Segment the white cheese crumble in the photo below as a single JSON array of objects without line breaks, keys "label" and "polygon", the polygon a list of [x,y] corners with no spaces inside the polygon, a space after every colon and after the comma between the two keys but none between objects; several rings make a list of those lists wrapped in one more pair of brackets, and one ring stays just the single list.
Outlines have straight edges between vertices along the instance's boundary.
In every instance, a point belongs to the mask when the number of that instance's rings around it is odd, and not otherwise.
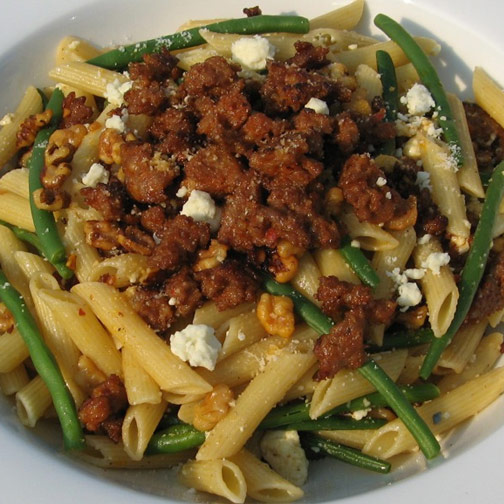
[{"label": "white cheese crumble", "polygon": [[450,257],[448,253],[444,252],[433,252],[422,262],[421,267],[431,270],[434,275],[440,275],[440,267],[447,265],[450,261]]},{"label": "white cheese crumble", "polygon": [[387,181],[385,178],[380,176],[376,181],[376,185],[379,187],[386,185]]},{"label": "white cheese crumble", "polygon": [[209,224],[212,231],[215,231],[219,228],[221,216],[221,212],[220,208],[216,206],[215,202],[207,192],[197,190],[193,190],[188,199],[182,208],[181,214],[191,217],[196,221],[201,222],[205,222]]},{"label": "white cheese crumble", "polygon": [[367,415],[371,410],[371,408],[367,408],[365,409],[353,411],[351,414],[351,417],[355,420],[359,421],[366,417]]},{"label": "white cheese crumble", "polygon": [[329,109],[327,103],[324,101],[314,97],[313,97],[306,103],[305,108],[307,108],[313,110],[317,113],[325,115],[329,115]]},{"label": "white cheese crumble", "polygon": [[360,248],[361,246],[360,242],[357,240],[355,239],[351,241],[350,245],[355,248]]},{"label": "white cheese crumble", "polygon": [[358,45],[354,43],[355,44],[352,44],[348,45],[348,50],[356,50],[358,47]]},{"label": "white cheese crumble", "polygon": [[197,325],[189,324],[181,331],[176,331],[170,338],[171,352],[182,360],[189,363],[191,366],[196,367],[200,366],[210,370],[214,370],[219,352],[221,348],[221,344],[215,336],[215,332],[213,328],[209,326],[201,324]]},{"label": "white cheese crumble", "polygon": [[417,243],[420,245],[426,244],[431,240],[432,236],[433,235],[427,234],[426,234],[417,240]]},{"label": "white cheese crumble", "polygon": [[175,297],[171,297],[168,302],[169,305],[171,306],[175,306],[177,302],[177,299]]},{"label": "white cheese crumble", "polygon": [[105,127],[111,129],[113,129],[119,132],[119,133],[123,133],[125,131],[126,127],[124,120],[124,118],[118,115],[114,115],[110,117],[105,121]]},{"label": "white cheese crumble", "polygon": [[416,175],[416,180],[415,182],[417,186],[421,189],[427,189],[432,192],[432,188],[430,178],[430,173],[425,171],[418,171]]},{"label": "white cheese crumble", "polygon": [[308,473],[308,461],[304,451],[301,446],[298,433],[294,430],[278,430],[266,432],[260,443],[260,447],[263,458],[268,462],[271,467],[283,477],[297,486],[301,486],[306,482]]},{"label": "white cheese crumble", "polygon": [[5,126],[12,123],[14,116],[14,114],[12,113],[6,113],[0,120],[0,126]]},{"label": "white cheese crumble", "polygon": [[422,294],[417,284],[413,282],[408,282],[399,286],[398,291],[399,296],[396,301],[397,301],[398,305],[402,307],[400,311],[406,311],[409,307],[418,305],[422,299]]},{"label": "white cheese crumble", "polygon": [[401,97],[401,103],[406,104],[409,114],[414,115],[422,116],[429,112],[436,105],[429,91],[423,84],[415,83],[408,91],[405,96]]},{"label": "white cheese crumble", "polygon": [[107,183],[109,180],[109,173],[102,164],[98,163],[93,163],[87,173],[83,175],[82,179],[82,183],[86,186],[91,187],[95,187],[99,183]]},{"label": "white cheese crumble", "polygon": [[273,59],[276,49],[266,38],[256,35],[253,37],[244,37],[233,42],[231,48],[232,60],[240,64],[241,66],[251,70],[262,70],[266,68],[267,59]]},{"label": "white cheese crumble", "polygon": [[78,40],[74,40],[68,45],[68,49],[73,50],[74,50],[80,45],[80,41]]},{"label": "white cheese crumble", "polygon": [[237,335],[238,340],[240,341],[244,341],[246,338],[246,334],[242,331],[240,330]]},{"label": "white cheese crumble", "polygon": [[187,195],[188,191],[187,187],[182,185],[181,185],[176,194],[177,197],[179,198],[183,198]]},{"label": "white cheese crumble", "polygon": [[124,94],[132,88],[133,82],[129,81],[122,83],[116,78],[112,83],[108,83],[105,90],[104,96],[108,101],[111,104],[118,107],[122,105],[124,101]]}]

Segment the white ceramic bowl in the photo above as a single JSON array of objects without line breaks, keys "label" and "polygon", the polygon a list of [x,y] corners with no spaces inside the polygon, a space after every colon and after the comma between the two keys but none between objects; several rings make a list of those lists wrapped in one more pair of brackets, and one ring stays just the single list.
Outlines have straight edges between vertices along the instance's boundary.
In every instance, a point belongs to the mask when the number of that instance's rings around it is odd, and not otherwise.
[{"label": "white ceramic bowl", "polygon": [[[128,0],[110,0],[99,2],[88,0],[44,0],[3,0],[0,36],[0,116],[14,108],[27,84],[49,84],[46,74],[51,65],[52,53],[59,39],[68,34],[82,36],[105,46],[115,43],[127,43],[168,33],[187,19],[239,16],[246,5],[233,0],[210,2],[206,0],[147,0],[143,2]],[[420,454],[386,476],[373,474],[334,461],[324,460],[312,464],[304,502],[341,502],[347,504],[362,504],[370,499],[376,504],[394,502],[410,503],[452,501],[462,504],[477,502],[493,503],[500,501],[502,485],[501,452],[504,448],[504,400],[500,400],[481,415],[459,428],[444,443],[443,456],[427,465]],[[8,504],[31,502],[39,504],[88,503],[111,503],[132,504],[140,501],[146,504],[179,501],[221,501],[216,498],[195,494],[177,485],[173,471],[103,471],[75,462],[61,452],[59,433],[44,424],[31,432],[20,425],[10,402],[0,397],[0,502]],[[504,6],[495,0],[481,0],[476,3],[471,0],[369,0],[361,27],[366,32],[378,33],[371,25],[374,14],[384,12],[401,21],[414,34],[435,37],[442,45],[442,55],[436,64],[447,89],[461,91],[464,97],[471,97],[471,73],[474,65],[481,65],[495,78],[504,84],[504,33],[501,23]],[[265,13],[296,12],[311,18],[344,2],[325,0],[310,3],[290,0],[269,0],[260,4]]]}]

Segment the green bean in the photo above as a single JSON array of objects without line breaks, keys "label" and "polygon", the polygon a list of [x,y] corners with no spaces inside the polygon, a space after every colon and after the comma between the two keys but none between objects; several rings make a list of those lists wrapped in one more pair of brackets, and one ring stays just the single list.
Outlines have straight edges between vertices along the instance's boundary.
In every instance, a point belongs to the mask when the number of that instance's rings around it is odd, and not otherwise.
[{"label": "green bean", "polygon": [[440,445],[427,425],[415,409],[407,400],[399,388],[375,361],[371,359],[359,368],[359,372],[381,393],[389,405],[404,424],[415,439],[426,458],[431,459],[437,456],[440,451]]},{"label": "green bean", "polygon": [[110,69],[124,69],[129,63],[141,61],[144,54],[159,52],[164,48],[172,51],[204,44],[205,41],[198,32],[204,28],[214,32],[223,33],[252,34],[275,32],[308,33],[309,29],[309,20],[299,16],[281,16],[261,15],[248,18],[232,19],[195,28],[126,46],[105,53],[89,60],[88,63]]},{"label": "green bean", "polygon": [[439,338],[434,339],[425,358],[419,375],[424,379],[428,378],[445,348],[451,341],[463,322],[470,308],[485,270],[486,265],[492,242],[492,232],[496,216],[499,211],[499,206],[504,193],[504,160],[494,170],[487,189],[481,215],[473,238],[473,242],[462,271],[459,286],[459,299],[454,317],[446,333]]},{"label": "green bean", "polygon": [[[383,97],[386,113],[386,121],[394,123],[397,118],[397,112],[399,108],[399,98],[398,87],[395,69],[393,61],[389,54],[385,51],[379,50],[376,54],[377,69],[382,83],[383,91]],[[380,149],[380,154],[395,155],[396,143],[394,138],[384,143],[384,144]]]},{"label": "green bean", "polygon": [[331,441],[310,433],[302,435],[303,444],[306,448],[318,455],[322,452],[343,462],[365,469],[385,474],[390,472],[391,466],[389,462],[364,454],[357,450]]},{"label": "green bean", "polygon": [[360,248],[352,246],[348,236],[343,239],[339,250],[344,260],[348,264],[361,280],[364,284],[372,288],[376,288],[380,281],[379,277],[372,267],[369,261]]},{"label": "green bean", "polygon": [[490,172],[481,172],[479,173],[482,184],[485,188],[488,187],[489,182],[492,176],[492,173]]},{"label": "green bean", "polygon": [[205,433],[194,428],[192,425],[182,423],[176,424],[156,433],[151,437],[146,450],[146,454],[150,455],[166,453],[175,453],[199,446],[205,441]]},{"label": "green bean", "polygon": [[37,190],[42,188],[41,176],[44,165],[44,156],[50,135],[54,132],[61,120],[62,114],[63,93],[57,87],[53,92],[46,108],[53,111],[53,115],[49,126],[41,130],[36,136],[31,156],[28,162],[29,176],[30,205],[34,226],[42,248],[44,255],[53,265],[60,264],[65,262],[65,250],[58,233],[53,213],[48,211],[39,209],[36,205],[33,198],[33,193]]},{"label": "green bean", "polygon": [[[9,228],[18,239],[27,243],[31,245],[44,257],[44,252],[39,238],[37,235],[26,230],[13,225],[1,220],[0,221],[0,225],[3,225]],[[52,264],[63,279],[71,279],[74,273],[71,269],[67,267],[65,263],[57,263]]]},{"label": "green bean", "polygon": [[[359,368],[359,372],[383,395],[389,405],[400,418],[415,438],[427,458],[432,458],[439,453],[440,448],[435,438],[423,420],[394,383],[375,361],[371,360]],[[322,311],[287,284],[279,284],[270,278],[266,278],[264,284],[269,293],[276,295],[285,295],[291,297],[295,308],[305,321],[320,334],[328,334],[333,324],[332,320],[321,312]]]},{"label": "green bean", "polygon": [[463,163],[463,158],[460,140],[457,132],[453,115],[443,87],[438,75],[429,59],[418,44],[404,28],[398,23],[389,17],[383,14],[378,14],[374,20],[375,25],[385,33],[400,47],[411,62],[417,71],[421,81],[429,90],[437,106],[439,123],[444,132],[445,140],[449,145],[454,158],[460,167]]},{"label": "green bean", "polygon": [[432,342],[434,338],[433,331],[429,328],[421,328],[417,330],[405,330],[389,334],[385,334],[382,346],[374,345],[369,345],[366,349],[369,353],[373,353],[402,348],[409,348]]},{"label": "green bean", "polygon": [[291,298],[295,308],[299,315],[316,331],[320,334],[325,334],[329,333],[333,325],[333,321],[328,317],[314,304],[297,291],[288,283],[279,283],[265,274],[263,280],[263,287],[271,294],[279,296],[287,296]]},{"label": "green bean", "polygon": [[307,420],[303,422],[300,422],[289,424],[279,428],[283,430],[309,431],[328,430],[367,430],[378,429],[387,423],[386,419],[378,418],[365,418],[358,420],[347,417],[336,417],[321,418],[314,420]]},{"label": "green bean", "polygon": [[[295,402],[295,403],[277,407],[272,410],[263,420],[258,428],[261,429],[272,429],[286,425],[300,423],[310,420],[309,411],[310,407],[310,403],[302,402]],[[327,418],[335,415],[372,408],[385,407],[389,405],[380,392],[375,392],[352,400],[334,408],[324,414],[321,418]],[[438,387],[433,384],[428,383],[416,385],[407,385],[399,387],[407,400],[412,403],[427,401],[439,396],[440,392]]]},{"label": "green bean", "polygon": [[31,359],[36,370],[48,388],[62,428],[64,445],[67,450],[78,450],[84,448],[85,442],[81,426],[78,417],[74,401],[67,388],[54,357],[41,336],[35,321],[18,291],[11,286],[4,273],[0,270],[0,298],[16,320],[16,325],[29,351]]}]

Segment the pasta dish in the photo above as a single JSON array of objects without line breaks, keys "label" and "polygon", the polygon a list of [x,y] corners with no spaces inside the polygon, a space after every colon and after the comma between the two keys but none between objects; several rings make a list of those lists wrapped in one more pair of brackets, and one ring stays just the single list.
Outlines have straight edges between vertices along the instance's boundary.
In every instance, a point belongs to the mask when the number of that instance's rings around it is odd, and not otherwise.
[{"label": "pasta dish", "polygon": [[446,91],[432,63],[442,48],[434,39],[412,35],[385,13],[377,15],[373,22],[388,38],[384,41],[356,32],[365,0],[354,0],[348,5],[310,20],[298,15],[267,15],[258,7],[245,8],[243,18],[189,21],[171,35],[110,49],[97,48],[86,40],[67,35],[58,45],[49,88],[27,87],[17,107],[0,121],[0,390],[12,399],[22,425],[33,428],[40,421],[59,422],[65,452],[100,468],[174,468],[182,485],[242,504],[248,498],[264,502],[291,502],[303,497],[311,460],[328,457],[378,473],[388,474],[397,455],[421,451],[427,460],[443,455],[439,441],[453,428],[483,410],[504,392],[504,369],[495,366],[504,347],[499,325],[504,315],[504,92],[480,66],[474,70],[472,103]]}]

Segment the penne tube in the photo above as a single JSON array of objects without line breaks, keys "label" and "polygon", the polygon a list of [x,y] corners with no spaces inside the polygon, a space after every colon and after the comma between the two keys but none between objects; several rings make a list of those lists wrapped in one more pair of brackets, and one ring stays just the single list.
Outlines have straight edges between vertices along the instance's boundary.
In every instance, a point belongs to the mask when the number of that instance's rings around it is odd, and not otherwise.
[{"label": "penne tube", "polygon": [[[314,391],[310,408],[310,418],[315,419],[331,409],[347,402],[351,400],[369,393],[375,391],[373,385],[366,380],[357,370],[352,370],[342,369],[332,378],[319,382]],[[404,367],[407,355],[407,350],[399,350],[392,352],[385,352],[381,354],[375,354],[373,358],[380,365],[393,381],[396,381],[401,372]]]},{"label": "penne tube", "polygon": [[217,495],[224,497],[233,503],[240,504],[245,501],[247,487],[243,473],[235,463],[227,460],[192,460],[184,464],[179,471],[178,476],[179,481],[187,487]]},{"label": "penne tube", "polygon": [[9,171],[3,175],[0,179],[0,192],[9,192],[17,195],[23,198],[28,200],[29,196],[28,175],[28,168],[17,168]]},{"label": "penne tube", "polygon": [[374,434],[374,430],[342,430],[320,431],[317,434],[332,441],[360,450],[366,445]]},{"label": "penne tube", "polygon": [[[354,73],[357,68],[360,64],[364,64],[376,70],[376,52],[379,50],[385,51],[389,53],[396,67],[407,64],[409,61],[403,52],[395,42],[387,41],[351,50],[341,52],[334,55],[329,54],[331,60],[334,60],[344,64],[351,73]],[[432,39],[423,37],[414,37],[416,41],[427,55],[437,55],[440,51],[440,45]]]},{"label": "penne tube", "polygon": [[152,271],[149,267],[147,256],[143,256],[139,254],[129,253],[119,255],[107,258],[95,264],[89,275],[89,281],[99,281],[103,278],[108,279],[107,283],[111,284],[115,287],[120,288],[145,281]]},{"label": "penne tube", "polygon": [[[0,129],[0,168],[4,166],[15,154],[17,150],[16,145],[16,137],[19,127],[23,121],[31,115],[39,113],[43,110],[42,98],[35,87],[29,86],[25,92],[22,99],[13,115],[11,122]],[[1,219],[6,220],[2,216]]]},{"label": "penne tube", "polygon": [[6,373],[0,373],[0,390],[4,395],[9,396],[15,394],[29,383],[29,378],[25,366],[22,364],[17,367],[11,371]]},{"label": "penne tube", "polygon": [[21,228],[31,232],[35,232],[35,228],[32,219],[29,201],[25,198],[10,192],[2,192],[0,194],[0,219],[10,224]]},{"label": "penne tube", "polygon": [[469,194],[478,198],[485,198],[485,193],[481,181],[473,145],[469,130],[464,108],[462,101],[454,94],[448,93],[447,96],[450,107],[452,111],[461,146],[462,154],[464,161],[463,165],[458,168],[457,175],[458,181],[462,190]]},{"label": "penne tube", "polygon": [[55,61],[56,65],[61,65],[76,61],[84,62],[100,55],[103,52],[93,46],[83,39],[72,36],[66,36],[61,40],[56,49]]},{"label": "penne tube", "polygon": [[440,266],[438,272],[434,271],[426,266],[432,254],[438,254],[443,252],[440,244],[436,239],[432,238],[426,243],[418,244],[415,249],[413,255],[416,268],[425,268],[425,275],[420,279],[423,293],[427,302],[429,321],[435,336],[440,337],[446,332],[454,316],[459,296],[459,292],[452,272],[448,265]]},{"label": "penne tube", "polygon": [[52,403],[52,399],[48,389],[40,376],[37,376],[16,393],[16,408],[19,419],[26,427],[35,427],[35,425]]},{"label": "penne tube", "polygon": [[358,87],[365,89],[366,93],[366,99],[370,102],[377,96],[382,96],[383,92],[383,88],[380,76],[375,69],[372,68],[365,64],[361,64],[357,66],[354,74],[357,81]]},{"label": "penne tube", "polygon": [[425,355],[408,355],[403,369],[396,382],[402,385],[407,385],[415,383],[419,379],[420,371]]},{"label": "penne tube", "polygon": [[87,244],[85,240],[84,225],[86,218],[92,219],[91,215],[88,217],[77,209],[66,209],[65,215],[67,220],[64,232],[61,234],[63,243],[68,256],[76,256],[75,273],[77,279],[81,282],[85,282],[90,280],[96,264],[101,260],[97,250],[93,247]]},{"label": "penne tube", "polygon": [[291,400],[313,394],[313,393],[318,382],[314,378],[319,366],[318,367],[318,363],[311,368],[286,392],[283,402],[287,402]]},{"label": "penne tube", "polygon": [[90,307],[80,298],[76,295],[68,292],[59,290],[41,289],[39,293],[40,298],[46,305],[51,307],[52,313],[57,324],[71,339],[80,352],[90,358],[97,367],[106,375],[115,374],[122,377],[122,367],[121,356],[109,334],[105,330],[93,313]]},{"label": "penne tube", "polygon": [[[427,424],[431,431],[436,435],[446,432],[461,422],[473,416],[493,402],[504,390],[504,368],[498,368],[468,382],[463,385],[432,400],[415,409]],[[363,448],[364,453],[386,459],[403,452],[410,451],[417,447],[417,443],[399,418],[388,423],[374,432],[374,435]]]},{"label": "penne tube", "polygon": [[487,322],[485,320],[476,324],[468,325],[463,325],[455,335],[450,343],[440,357],[434,372],[437,374],[461,373],[473,356],[476,349],[482,338],[487,326]]},{"label": "penne tube", "polygon": [[94,312],[111,334],[125,346],[129,347],[139,363],[159,385],[162,390],[179,394],[205,393],[210,391],[212,387],[184,362],[174,355],[167,344],[150,328],[130,306],[125,298],[115,288],[101,283],[94,282],[90,283],[81,283],[74,286],[71,290],[88,302]]},{"label": "penne tube", "polygon": [[116,443],[105,436],[94,435],[85,437],[87,449],[76,454],[77,457],[85,462],[95,466],[107,469],[152,469],[169,468],[186,461],[194,455],[194,450],[186,450],[178,453],[146,456],[137,461],[132,460],[125,451],[124,446],[122,442]]},{"label": "penne tube", "polygon": [[40,256],[32,253],[21,250],[14,252],[14,258],[20,269],[21,269],[27,280],[31,279],[32,276],[38,273],[44,273],[51,274],[54,272],[54,268],[52,266],[47,260]]},{"label": "penne tube", "polygon": [[[290,345],[281,351],[277,358],[266,364],[264,371],[256,376],[236,400],[235,404],[224,418],[223,417],[209,433],[196,456],[197,460],[206,460],[230,457],[240,451],[265,416],[284,396],[287,391],[314,365],[316,360],[310,345],[302,342],[297,343],[293,341]],[[261,401],[257,401],[257,397],[261,397]]]},{"label": "penne tube", "polygon": [[219,311],[215,303],[211,301],[207,301],[201,308],[196,309],[193,320],[193,325],[201,324],[208,325],[217,330],[218,328],[228,320],[243,313],[249,312],[255,309],[254,303],[243,303],[233,308],[221,311]]},{"label": "penne tube", "polygon": [[366,250],[375,251],[390,250],[396,248],[399,244],[397,240],[388,232],[376,225],[368,222],[360,222],[357,217],[353,212],[346,212],[341,215],[341,219],[347,228],[351,238],[359,243],[361,248]]},{"label": "penne tube", "polygon": [[358,277],[344,259],[340,252],[335,249],[319,249],[314,252],[313,256],[316,262],[322,276],[336,276],[339,280],[348,282],[357,285],[361,283]]},{"label": "penne tube", "polygon": [[473,91],[476,103],[504,128],[504,91],[486,72],[482,67],[477,66],[474,70],[473,77]]},{"label": "penne tube", "polygon": [[323,28],[335,28],[345,30],[351,30],[358,24],[362,16],[364,7],[364,0],[353,0],[348,4],[310,20],[310,29]]},{"label": "penne tube", "polygon": [[21,335],[17,329],[15,329],[10,333],[5,333],[0,336],[0,373],[7,373],[12,371],[20,365],[29,357],[29,351],[25,344]]},{"label": "penne tube", "polygon": [[162,396],[161,392],[157,384],[136,360],[134,356],[128,347],[124,347],[121,352],[122,360],[122,365],[124,376],[124,382],[129,404],[134,405],[145,403],[153,404],[157,404],[161,402]]},{"label": "penne tube", "polygon": [[319,279],[321,274],[315,261],[310,253],[305,253],[299,261],[298,269],[295,276],[292,278],[291,283],[294,288],[315,304],[320,305],[319,301],[315,298],[319,284]]},{"label": "penne tube", "polygon": [[503,334],[495,332],[484,337],[478,345],[473,355],[463,370],[458,374],[452,374],[444,376],[437,384],[442,393],[455,389],[468,381],[491,370],[501,355],[501,348],[503,341]]},{"label": "penne tube", "polygon": [[[121,73],[99,67],[83,62],[74,61],[66,64],[58,66],[49,71],[49,77],[54,80],[75,87],[84,91],[103,98],[107,98],[107,86],[116,83],[120,85],[128,82],[128,79]],[[118,102],[117,106],[121,105]]]},{"label": "penne tube", "polygon": [[280,476],[280,475],[271,469],[268,464],[261,461],[246,449],[240,451],[228,459],[237,465],[243,474],[246,483],[248,496],[260,502],[291,502],[299,499],[304,496],[303,490]]},{"label": "penne tube", "polygon": [[224,324],[218,329],[217,334],[225,331],[224,341],[218,359],[219,361],[224,359],[246,347],[255,343],[268,335],[256,315],[255,310],[232,318],[229,322]]},{"label": "penne tube", "polygon": [[167,406],[166,402],[162,401],[157,404],[140,404],[128,407],[122,426],[122,439],[125,451],[131,459],[137,461],[141,459],[154,432],[165,411]]},{"label": "penne tube", "polygon": [[418,141],[424,170],[429,173],[432,187],[432,197],[442,213],[448,219],[447,232],[451,235],[451,241],[461,253],[467,251],[469,247],[468,242],[470,231],[470,224],[467,220],[465,202],[461,193],[455,165],[450,160],[450,153],[446,145],[440,145],[433,140],[421,134],[417,134],[412,141]]}]

